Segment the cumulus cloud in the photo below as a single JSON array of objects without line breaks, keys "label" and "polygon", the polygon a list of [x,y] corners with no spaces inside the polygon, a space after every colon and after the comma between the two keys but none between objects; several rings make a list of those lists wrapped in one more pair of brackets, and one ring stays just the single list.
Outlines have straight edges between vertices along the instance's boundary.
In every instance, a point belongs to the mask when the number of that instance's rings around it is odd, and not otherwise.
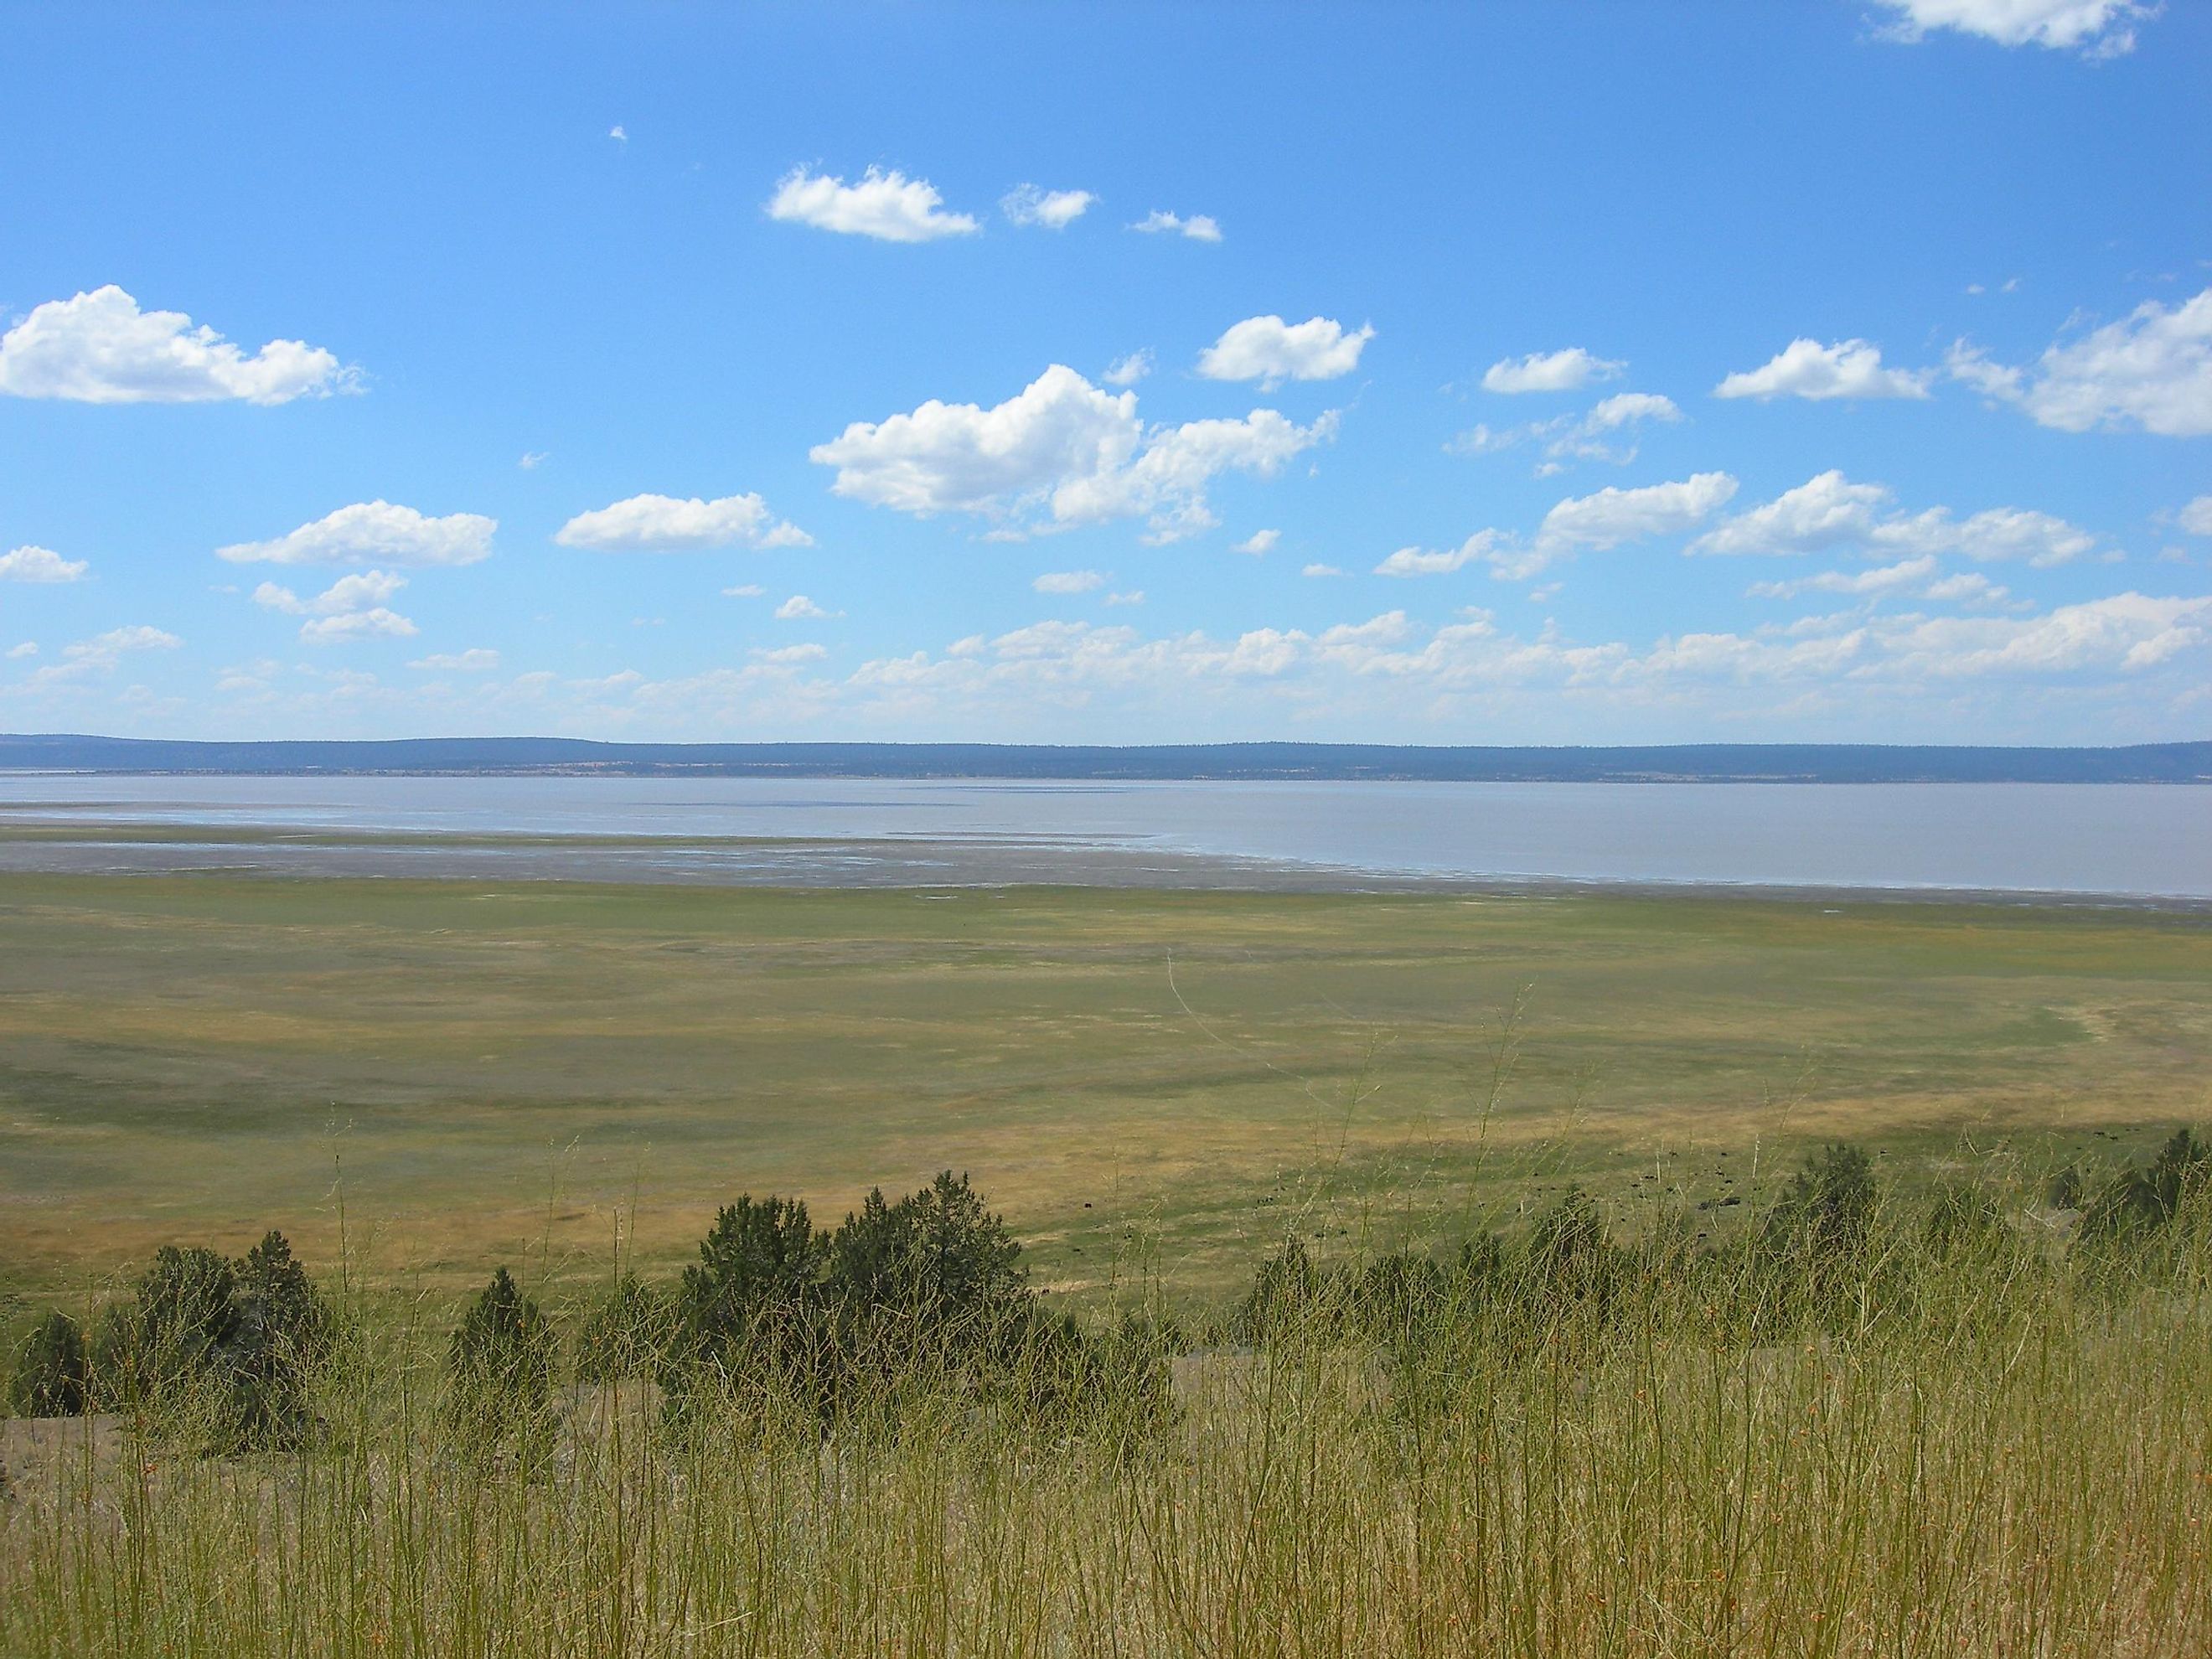
[{"label": "cumulus cloud", "polygon": [[1911,371],[1883,368],[1879,348],[1856,338],[1825,345],[1812,338],[1799,337],[1759,368],[1729,374],[1715,389],[1714,395],[1723,398],[1792,397],[1813,400],[1877,398],[1926,398],[1933,371]]},{"label": "cumulus cloud", "polygon": [[[149,651],[174,649],[185,643],[179,635],[155,627],[141,624],[112,629],[88,640],[74,642],[63,647],[60,660],[36,670],[23,684],[31,690],[62,685],[113,672],[127,654]],[[9,654],[15,657],[36,655],[37,647],[33,645],[27,652],[20,646]]]},{"label": "cumulus cloud", "polygon": [[750,653],[754,660],[766,664],[792,665],[825,659],[829,654],[827,647],[818,643],[806,642],[785,647],[757,648]]},{"label": "cumulus cloud", "polygon": [[495,648],[471,647],[455,653],[434,653],[407,664],[410,669],[427,671],[470,672],[486,672],[496,670],[501,662],[501,653]]},{"label": "cumulus cloud", "polygon": [[1981,572],[1969,570],[1931,582],[1923,591],[1923,597],[1936,601],[1977,604],[1997,604],[2008,599],[2009,589],[1993,582]]},{"label": "cumulus cloud", "polygon": [[89,570],[88,561],[69,561],[51,550],[37,545],[25,544],[0,556],[0,581],[48,584],[73,582],[82,579]]},{"label": "cumulus cloud", "polygon": [[[1255,531],[1245,539],[1232,545],[1231,551],[1262,557],[1278,544],[1281,532],[1278,529],[1267,528]],[[2212,507],[2212,498],[2208,498],[2207,504]]]},{"label": "cumulus cloud", "polygon": [[975,233],[981,227],[972,216],[945,211],[939,191],[925,179],[909,179],[901,171],[870,167],[860,181],[848,186],[840,176],[817,173],[802,166],[783,177],[765,209],[772,219],[899,243],[914,243]]},{"label": "cumulus cloud", "polygon": [[773,613],[777,620],[806,620],[831,619],[843,615],[842,611],[830,611],[804,594],[794,594],[781,604]]},{"label": "cumulus cloud", "polygon": [[1218,380],[1260,381],[1263,390],[1272,390],[1285,380],[1312,380],[1338,378],[1355,369],[1364,345],[1375,334],[1371,325],[1347,333],[1334,319],[1316,316],[1297,325],[1287,325],[1280,316],[1272,314],[1246,319],[1231,326],[1199,357],[1198,372],[1203,377]]},{"label": "cumulus cloud", "polygon": [[1228,471],[1271,477],[1290,459],[1334,434],[1333,413],[1302,428],[1273,410],[1256,410],[1242,420],[1212,420],[1146,429],[1139,420],[1134,392],[1104,392],[1065,366],[1053,365],[1018,394],[992,408],[933,400],[878,422],[854,422],[839,438],[811,449],[811,460],[837,470],[832,489],[840,495],[921,517],[954,512],[981,516],[1013,536],[1136,516],[1146,519],[1150,539],[1164,543],[1214,525],[1205,494],[1210,480]]},{"label": "cumulus cloud", "polygon": [[414,622],[380,605],[368,609],[311,619],[302,624],[299,635],[304,643],[319,646],[337,645],[375,638],[403,638],[414,636],[418,631]]},{"label": "cumulus cloud", "polygon": [[1979,562],[2020,560],[2035,568],[2047,568],[2070,562],[2096,549],[2094,535],[2057,517],[2036,511],[2008,507],[1988,509],[1954,521],[1948,508],[1933,507],[1916,514],[1898,517],[1875,526],[1867,539],[1873,550],[1909,550],[1958,555]]},{"label": "cumulus cloud", "polygon": [[468,565],[489,556],[497,520],[471,513],[434,517],[380,500],[344,507],[279,538],[268,541],[236,544],[216,549],[217,556],[228,562],[308,564],[387,563],[419,567]]},{"label": "cumulus cloud", "polygon": [[1498,551],[1504,538],[1494,530],[1483,530],[1468,538],[1455,549],[1431,550],[1412,546],[1401,548],[1386,557],[1374,569],[1376,574],[1396,578],[1455,573],[1477,559],[1491,558]]},{"label": "cumulus cloud", "polygon": [[1150,349],[1145,348],[1124,356],[1110,364],[1101,378],[1106,384],[1121,388],[1132,386],[1149,374],[1154,365],[1154,356]]},{"label": "cumulus cloud", "polygon": [[1024,183],[1001,198],[1000,208],[1008,220],[1018,226],[1060,230],[1084,215],[1098,199],[1092,192],[1082,190],[1045,191],[1034,185]]},{"label": "cumulus cloud", "polygon": [[1916,586],[1933,577],[1938,566],[1933,556],[1922,556],[1856,573],[1826,571],[1796,580],[1755,582],[1747,590],[1748,597],[1787,599],[1808,591],[1851,595],[1880,595]]},{"label": "cumulus cloud", "polygon": [[1593,381],[1614,378],[1626,369],[1625,361],[1601,359],[1580,346],[1548,353],[1533,353],[1520,358],[1504,359],[1492,365],[1483,374],[1481,384],[1487,392],[1513,394],[1577,390]]},{"label": "cumulus cloud", "polygon": [[1031,584],[1033,590],[1040,593],[1056,594],[1077,594],[1093,591],[1104,585],[1106,578],[1097,570],[1082,570],[1042,574],[1036,578]]},{"label": "cumulus cloud", "polygon": [[1949,30],[1987,39],[2009,47],[2033,45],[2051,49],[2079,51],[2092,58],[2108,58],[2130,52],[2137,43],[2134,27],[2157,15],[2160,7],[2146,0],[1875,0],[1894,17],[1886,33],[1892,40],[1916,43],[1932,30]]},{"label": "cumulus cloud", "polygon": [[1223,234],[1217,221],[1209,215],[1181,216],[1170,211],[1154,210],[1143,220],[1133,223],[1128,228],[1143,234],[1181,235],[1184,238],[1218,244],[1223,240]]},{"label": "cumulus cloud", "polygon": [[1535,538],[1538,549],[1606,550],[1628,542],[1692,529],[1727,502],[1737,491],[1737,479],[1724,471],[1697,473],[1684,480],[1628,489],[1608,487],[1589,495],[1564,499],[1547,512]]},{"label": "cumulus cloud", "polygon": [[1127,606],[1142,605],[1146,599],[1144,590],[1132,590],[1125,592],[1109,592],[1103,602],[1109,606]]},{"label": "cumulus cloud", "polygon": [[1585,496],[1562,498],[1547,514],[1534,536],[1524,541],[1510,532],[1492,529],[1480,530],[1456,547],[1436,550],[1410,546],[1395,550],[1375,568],[1375,574],[1395,578],[1454,573],[1476,562],[1486,563],[1494,580],[1519,581],[1533,579],[1552,565],[1583,551],[1605,551],[1631,542],[1692,529],[1723,505],[1737,489],[1737,481],[1726,472],[1706,472],[1683,480],[1627,489],[1607,488]]},{"label": "cumulus cloud", "polygon": [[1322,562],[1310,562],[1303,567],[1301,575],[1307,578],[1324,578],[1342,576],[1346,574],[1340,568]]},{"label": "cumulus cloud", "polygon": [[282,613],[307,618],[299,631],[301,641],[315,645],[334,645],[374,637],[410,637],[418,631],[412,621],[387,609],[388,602],[406,585],[406,579],[394,573],[374,569],[343,576],[319,595],[304,600],[291,589],[267,580],[258,585],[252,596],[254,604]]},{"label": "cumulus cloud", "polygon": [[2080,338],[2051,345],[2033,365],[2002,366],[1963,340],[1954,346],[1946,361],[1950,374],[1994,400],[2020,407],[2043,426],[2069,431],[2135,427],[2163,436],[2202,436],[2212,433],[2212,288],[2172,308],[2146,301],[2126,318],[2095,329]]},{"label": "cumulus cloud", "polygon": [[2212,493],[2196,497],[2182,508],[2177,516],[2176,522],[2180,529],[2192,535],[2212,537]]},{"label": "cumulus cloud", "polygon": [[179,312],[141,311],[135,298],[112,283],[66,300],[41,303],[0,338],[0,394],[104,404],[241,401],[266,405],[353,388],[357,381],[330,351],[297,341],[273,340],[252,355]]},{"label": "cumulus cloud", "polygon": [[40,654],[40,647],[36,641],[24,641],[10,647],[5,653],[7,659],[18,660],[34,658]]},{"label": "cumulus cloud", "polygon": [[288,614],[331,616],[371,609],[386,604],[406,586],[406,579],[393,573],[373,570],[342,577],[328,589],[311,600],[302,600],[291,590],[268,580],[258,585],[252,597],[255,604]]},{"label": "cumulus cloud", "polygon": [[1752,510],[1736,514],[1692,544],[1691,551],[1723,555],[1786,555],[1817,552],[1844,543],[1864,540],[1893,494],[1882,484],[1850,483],[1839,470],[1829,470]]},{"label": "cumulus cloud", "polygon": [[1855,544],[1876,556],[1957,555],[1980,562],[2018,560],[2040,568],[2068,562],[2095,550],[2095,536],[2061,518],[2032,510],[2000,507],[1955,520],[1948,507],[1936,507],[1911,514],[1891,512],[1893,493],[1883,484],[1850,483],[1839,470],[1830,470],[1747,512],[1733,516],[1690,545],[1689,552],[1731,556],[1795,556]]},{"label": "cumulus cloud", "polygon": [[1602,399],[1583,416],[1564,415],[1514,428],[1493,428],[1482,422],[1455,435],[1443,446],[1449,453],[1472,455],[1500,452],[1527,443],[1540,446],[1543,459],[1536,476],[1547,477],[1564,470],[1571,461],[1588,459],[1626,465],[1637,457],[1638,445],[1620,439],[1644,422],[1677,422],[1683,417],[1677,405],[1665,395],[1625,392]]},{"label": "cumulus cloud", "polygon": [[736,598],[757,598],[764,596],[766,590],[762,585],[756,583],[732,586],[720,590],[723,596]]},{"label": "cumulus cloud", "polygon": [[811,546],[812,538],[788,521],[774,519],[759,494],[752,493],[710,500],[642,494],[572,518],[553,537],[557,544],[604,552],[698,550],[738,545],[757,549]]}]

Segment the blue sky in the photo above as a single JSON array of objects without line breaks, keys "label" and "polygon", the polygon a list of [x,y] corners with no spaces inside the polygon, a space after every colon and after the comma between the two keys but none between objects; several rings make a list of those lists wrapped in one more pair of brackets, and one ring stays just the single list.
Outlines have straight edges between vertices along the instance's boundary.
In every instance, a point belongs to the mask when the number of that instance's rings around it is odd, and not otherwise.
[{"label": "blue sky", "polygon": [[9,90],[0,118],[0,728],[211,737],[545,733],[664,739],[2111,742],[2205,737],[2212,703],[2212,7],[2104,0],[1856,0],[1622,4],[963,6],[9,8]]}]

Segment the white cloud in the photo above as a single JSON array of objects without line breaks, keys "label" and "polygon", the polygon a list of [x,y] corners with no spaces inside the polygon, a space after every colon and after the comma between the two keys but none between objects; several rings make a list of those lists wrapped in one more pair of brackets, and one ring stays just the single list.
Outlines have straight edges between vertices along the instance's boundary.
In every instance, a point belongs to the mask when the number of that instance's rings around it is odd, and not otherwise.
[{"label": "white cloud", "polygon": [[764,596],[766,590],[762,585],[755,583],[734,586],[720,590],[723,596],[735,598],[757,598]]},{"label": "white cloud", "polygon": [[777,620],[807,620],[829,619],[843,616],[842,611],[830,611],[804,594],[794,594],[781,604],[773,613]]},{"label": "white cloud", "polygon": [[39,305],[0,339],[0,394],[103,404],[204,402],[237,399],[265,405],[352,388],[355,381],[331,352],[296,341],[272,340],[252,356],[180,312],[141,311],[135,298],[113,284]]},{"label": "white cloud", "polygon": [[408,584],[404,577],[378,569],[344,576],[313,600],[303,601],[289,589],[270,581],[261,582],[251,597],[257,605],[292,615],[333,616],[368,610],[385,605]]},{"label": "white cloud", "polygon": [[526,452],[520,458],[517,463],[519,469],[526,471],[535,471],[550,458],[547,452]]},{"label": "white cloud", "polygon": [[1106,384],[1122,388],[1132,386],[1149,374],[1154,365],[1154,355],[1149,348],[1143,348],[1114,361],[1101,377]]},{"label": "white cloud", "polygon": [[1548,353],[1533,353],[1520,358],[1502,360],[1492,365],[1482,376],[1483,388],[1492,392],[1513,394],[1577,390],[1592,381],[1614,378],[1626,368],[1623,361],[1601,359],[1580,346]]},{"label": "white cloud", "polygon": [[1871,532],[1877,514],[1891,500],[1891,492],[1882,484],[1852,484],[1839,470],[1829,470],[1787,491],[1772,501],[1729,519],[1692,544],[1691,551],[1723,555],[1788,555],[1817,552],[1844,543],[1863,541]]},{"label": "white cloud", "polygon": [[1504,540],[1495,530],[1482,530],[1471,536],[1455,550],[1431,550],[1412,546],[1398,549],[1375,567],[1375,574],[1397,578],[1455,573],[1475,560],[1491,558],[1501,546]]},{"label": "white cloud", "polygon": [[1042,574],[1031,583],[1033,590],[1040,593],[1058,594],[1077,594],[1093,591],[1104,585],[1106,578],[1096,570],[1084,570]]},{"label": "white cloud", "polygon": [[1340,568],[1320,562],[1310,562],[1303,567],[1301,574],[1305,578],[1324,578],[1342,576],[1346,574]]},{"label": "white cloud", "polygon": [[1673,423],[1683,418],[1677,405],[1664,395],[1627,392],[1603,398],[1583,416],[1563,415],[1502,430],[1480,422],[1445,442],[1446,453],[1469,455],[1501,452],[1527,442],[1540,445],[1544,460],[1536,476],[1546,477],[1564,470],[1572,460],[1594,459],[1625,465],[1637,458],[1637,443],[1619,444],[1615,435],[1650,420]]},{"label": "white cloud", "polygon": [[2176,523],[2182,531],[2193,535],[2212,537],[2212,493],[2195,497],[2177,514]]},{"label": "white cloud", "polygon": [[299,631],[301,641],[313,645],[339,644],[371,637],[410,637],[417,631],[412,621],[387,609],[387,602],[406,586],[406,578],[380,569],[343,576],[320,595],[304,600],[290,589],[269,580],[259,584],[252,596],[254,604],[286,614],[307,617]]},{"label": "white cloud", "polygon": [[1878,556],[1950,555],[1981,561],[2020,560],[2040,568],[2069,562],[2095,550],[2095,536],[2061,518],[2031,510],[2003,507],[1985,510],[1958,521],[1947,507],[1932,507],[1914,514],[1890,514],[1893,492],[1880,483],[1851,483],[1840,471],[1830,470],[1751,510],[1729,519],[1692,544],[1689,552],[1722,555],[1790,556],[1819,552],[1850,544]]},{"label": "white cloud", "polygon": [[381,637],[403,638],[414,636],[418,631],[414,622],[380,606],[313,619],[302,624],[299,635],[304,643],[319,646],[336,645]]},{"label": "white cloud", "polygon": [[468,513],[434,517],[380,500],[347,506],[274,540],[233,544],[217,549],[217,556],[232,562],[317,563],[391,563],[406,566],[459,566],[477,562],[490,555],[496,520]]},{"label": "white cloud", "polygon": [[2136,44],[2134,25],[2157,16],[2160,6],[2141,0],[1875,0],[1897,16],[1887,32],[1891,40],[1916,42],[1931,30],[1948,29],[1984,38],[2009,47],[2033,45],[2051,49],[2078,50],[2092,58],[2111,58],[2132,51]]},{"label": "white cloud", "polygon": [[1066,366],[1053,365],[1021,392],[993,408],[933,400],[879,422],[854,422],[839,438],[811,449],[812,461],[837,469],[832,489],[842,496],[920,516],[957,512],[986,517],[1010,535],[1144,516],[1152,541],[1169,542],[1214,524],[1204,492],[1212,478],[1229,471],[1272,477],[1287,459],[1334,434],[1334,414],[1301,428],[1274,410],[1256,410],[1243,420],[1211,420],[1146,430],[1138,419],[1135,393],[1108,394]]},{"label": "white cloud", "polygon": [[465,649],[459,653],[434,653],[409,663],[408,667],[417,670],[466,672],[485,672],[497,670],[501,662],[501,654],[496,649],[476,647]]},{"label": "white cloud", "polygon": [[818,643],[809,642],[774,648],[757,648],[750,653],[754,659],[765,664],[791,665],[824,659],[829,654],[827,647]]},{"label": "white cloud", "polygon": [[774,520],[758,493],[710,500],[642,494],[570,519],[553,537],[559,545],[605,552],[697,550],[737,545],[757,549],[811,546],[813,538],[788,521]]},{"label": "white cloud", "polygon": [[1045,191],[1032,184],[1024,183],[1001,198],[1000,207],[1009,221],[1016,225],[1060,230],[1081,216],[1098,198],[1091,191],[1080,190]]},{"label": "white cloud", "polygon": [[1679,407],[1665,395],[1638,392],[1623,392],[1606,398],[1594,406],[1584,425],[1592,433],[1618,429],[1648,419],[1673,423],[1682,419]]},{"label": "white cloud", "polygon": [[1212,216],[1194,215],[1187,217],[1170,211],[1153,210],[1144,220],[1133,223],[1128,228],[1145,234],[1179,234],[1186,238],[1212,243],[1219,243],[1224,238],[1218,222]]},{"label": "white cloud", "polygon": [[1444,444],[1444,450],[1449,453],[1472,455],[1493,453],[1512,447],[1548,428],[1550,422],[1538,422],[1524,428],[1494,428],[1483,422],[1479,422],[1472,428],[1455,434]]},{"label": "white cloud", "polygon": [[2000,604],[2009,597],[2009,589],[1993,583],[1982,573],[1974,571],[1960,573],[1931,583],[1923,591],[1925,598],[1937,601],[1986,604]]},{"label": "white cloud", "polygon": [[1281,317],[1272,314],[1246,319],[1231,326],[1199,357],[1198,374],[1216,380],[1260,381],[1263,390],[1272,390],[1285,380],[1312,380],[1338,378],[1355,369],[1364,345],[1375,334],[1371,325],[1348,334],[1336,320],[1317,316],[1297,325],[1287,325]]},{"label": "white cloud", "polygon": [[1951,374],[1995,400],[2020,406],[2040,425],[2069,431],[2135,427],[2163,436],[2212,435],[2212,288],[2170,309],[2148,301],[2127,316],[2067,343],[2054,343],[2027,368],[2000,365],[1963,341],[1954,345],[1946,361]]},{"label": "white cloud", "polygon": [[[184,643],[177,635],[143,623],[111,629],[88,640],[74,642],[62,648],[62,660],[35,671],[25,684],[31,690],[61,685],[114,671],[126,654],[145,651],[176,649]],[[27,653],[20,647],[10,655],[35,654],[35,647]]]},{"label": "white cloud", "polygon": [[88,561],[68,561],[57,553],[43,547],[27,544],[0,556],[0,580],[43,584],[74,582],[83,578],[89,569]]},{"label": "white cloud", "polygon": [[1748,597],[1787,599],[1808,591],[1855,595],[1879,595],[1916,586],[1934,576],[1937,563],[1933,556],[1923,556],[1890,565],[1853,573],[1828,571],[1795,580],[1753,583],[1747,590]]},{"label": "white cloud", "polygon": [[40,648],[36,641],[27,641],[19,643],[7,650],[6,656],[9,659],[16,660],[35,658],[40,653]]},{"label": "white cloud", "polygon": [[1714,395],[1723,398],[1794,397],[1812,400],[1874,398],[1926,398],[1933,372],[1884,368],[1878,347],[1856,338],[1826,346],[1811,338],[1800,337],[1758,369],[1729,374],[1716,388]]},{"label": "white cloud", "polygon": [[2058,608],[2043,617],[2021,619],[1937,618],[1917,622],[1892,647],[1899,668],[1943,678],[2007,672],[2068,672],[2103,666],[2133,672],[2158,665],[2212,636],[2212,598],[2159,599],[2131,592]]},{"label": "white cloud", "polygon": [[902,243],[914,243],[975,233],[981,228],[971,216],[944,211],[939,191],[925,179],[909,179],[901,171],[870,167],[860,182],[848,186],[841,177],[816,173],[800,166],[781,180],[765,210],[775,220],[807,224],[825,230]]},{"label": "white cloud", "polygon": [[1125,592],[1110,592],[1105,597],[1104,603],[1109,606],[1128,606],[1142,605],[1146,599],[1144,590],[1132,590]]},{"label": "white cloud", "polygon": [[1697,525],[1735,495],[1738,481],[1723,471],[1698,473],[1685,480],[1629,489],[1608,488],[1586,496],[1563,500],[1548,511],[1535,539],[1539,550],[1587,549],[1603,551],[1629,541],[1686,530]]},{"label": "white cloud", "polygon": [[[1269,528],[1258,530],[1243,541],[1233,544],[1230,550],[1255,556],[1263,556],[1273,550],[1279,543],[1281,532],[1277,529]],[[2208,502],[2212,502],[2212,498],[2208,498]]]},{"label": "white cloud", "polygon": [[1872,550],[1907,550],[1958,555],[1980,562],[2021,560],[2035,568],[2048,568],[2069,562],[2095,550],[2096,537],[2066,520],[2038,511],[2006,507],[1989,509],[1954,522],[1948,508],[1934,507],[1913,515],[1891,520],[1874,528],[1867,540]]}]

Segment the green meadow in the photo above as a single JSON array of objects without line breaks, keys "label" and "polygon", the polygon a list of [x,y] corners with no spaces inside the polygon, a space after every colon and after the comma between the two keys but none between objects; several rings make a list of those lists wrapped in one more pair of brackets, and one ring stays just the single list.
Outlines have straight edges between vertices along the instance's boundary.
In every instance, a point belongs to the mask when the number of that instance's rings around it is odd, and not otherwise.
[{"label": "green meadow", "polygon": [[1194,1297],[1224,1291],[1285,1233],[1378,1249],[1440,1237],[1498,1198],[1580,1182],[1611,1201],[1711,1202],[1711,1224],[1814,1142],[1839,1135],[1881,1149],[1903,1186],[1993,1157],[2037,1168],[2143,1149],[2174,1123],[2206,1118],[2212,1036],[2212,918],[2145,910],[1679,895],[1169,893],[1083,888],[867,891],[483,882],[13,875],[0,878],[0,1268],[18,1292],[52,1292],[185,1238],[236,1251],[278,1224],[312,1263],[337,1258],[341,1219],[367,1272],[459,1289],[501,1261],[532,1262],[540,1279],[599,1272],[616,1244],[648,1269],[682,1260],[718,1206],[742,1192],[797,1194],[832,1220],[874,1186],[904,1192],[946,1166],[969,1172],[1025,1243],[1035,1283],[1084,1297],[1137,1273]]}]

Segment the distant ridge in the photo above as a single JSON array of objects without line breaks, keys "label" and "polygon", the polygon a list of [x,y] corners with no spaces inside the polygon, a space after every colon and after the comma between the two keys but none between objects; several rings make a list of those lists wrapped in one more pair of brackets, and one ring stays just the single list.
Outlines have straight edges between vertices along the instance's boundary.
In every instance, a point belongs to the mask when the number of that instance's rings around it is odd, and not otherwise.
[{"label": "distant ridge", "polygon": [[1550,781],[2212,783],[2212,741],[2097,748],[1844,744],[1707,744],[1583,747],[1428,746],[1297,743],[1129,746],[846,743],[631,744],[560,738],[452,738],[365,741],[198,742],[60,734],[0,735],[0,769],[178,775],[493,775],[950,779]]}]

